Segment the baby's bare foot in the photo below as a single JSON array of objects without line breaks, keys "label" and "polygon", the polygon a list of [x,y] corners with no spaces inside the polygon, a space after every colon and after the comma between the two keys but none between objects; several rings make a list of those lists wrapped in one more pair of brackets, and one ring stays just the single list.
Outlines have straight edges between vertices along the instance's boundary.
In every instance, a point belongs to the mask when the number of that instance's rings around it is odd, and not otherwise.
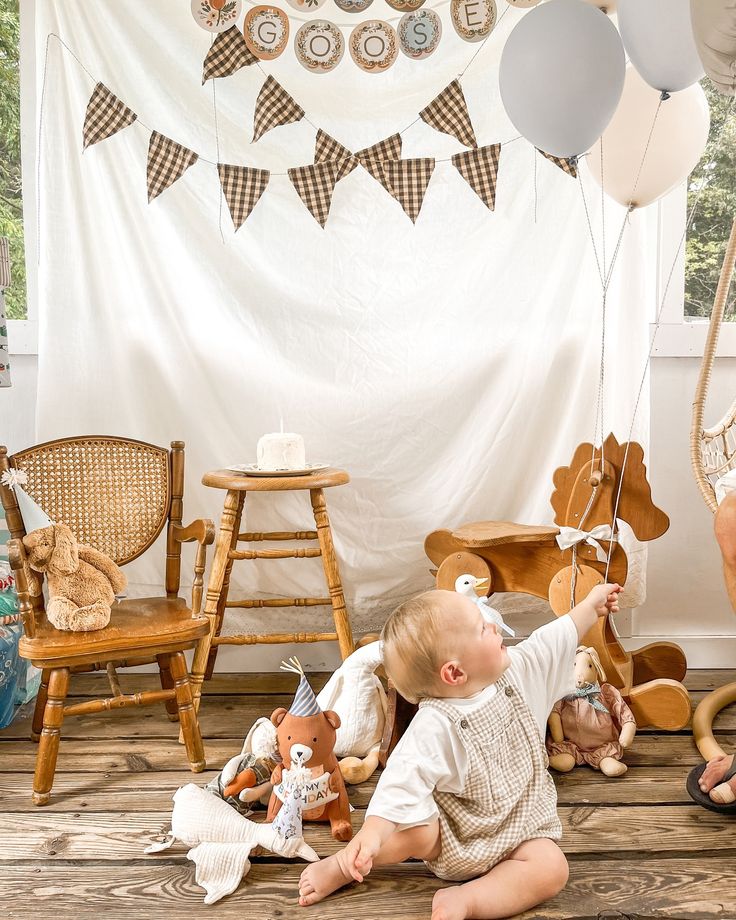
[{"label": "baby's bare foot", "polygon": [[462,894],[463,885],[450,888],[441,889],[436,892],[433,898],[431,920],[465,920],[467,915],[465,900]]},{"label": "baby's bare foot", "polygon": [[300,877],[299,888],[299,905],[308,906],[317,903],[338,889],[349,883],[353,880],[349,873],[344,869],[338,853],[307,866]]}]

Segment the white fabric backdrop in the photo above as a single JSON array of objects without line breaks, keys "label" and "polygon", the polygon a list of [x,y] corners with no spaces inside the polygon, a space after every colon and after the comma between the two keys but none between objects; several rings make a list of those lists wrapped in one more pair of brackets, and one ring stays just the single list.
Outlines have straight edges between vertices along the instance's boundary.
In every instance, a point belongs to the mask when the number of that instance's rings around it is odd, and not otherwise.
[{"label": "white fabric backdrop", "polygon": [[[552,472],[594,433],[601,328],[600,289],[578,184],[539,156],[535,170],[533,147],[521,139],[502,149],[496,213],[489,213],[449,162],[438,162],[416,227],[365,170],[357,169],[337,186],[326,231],[318,227],[283,174],[275,176],[253,214],[235,236],[224,203],[220,239],[217,170],[200,161],[150,206],[146,199],[145,164],[149,132],[139,123],[81,154],[81,124],[94,81],[52,39],[41,141],[39,439],[82,433],[120,433],[162,444],[179,437],[187,442],[186,519],[204,515],[218,520],[224,494],[200,486],[203,471],[253,459],[258,435],[284,426],[305,436],[309,460],[326,460],[351,472],[351,485],[327,493],[348,603],[357,632],[378,625],[397,602],[431,584],[422,539],[433,529],[480,518],[549,523]],[[117,0],[48,0],[36,8],[37,78],[40,89],[46,35],[56,31],[92,72],[138,113],[141,122],[216,160],[212,82],[201,87],[201,65],[211,38],[192,21],[188,2]],[[477,49],[454,36],[447,3],[438,5],[445,32],[439,50],[424,64],[401,57],[385,75],[364,74],[347,57],[331,75],[309,75],[291,52],[265,66],[305,108],[309,119],[355,151],[400,130],[465,67]],[[647,353],[647,326],[655,296],[656,208],[631,216],[608,301],[605,427],[625,439]],[[216,83],[220,160],[284,171],[312,161],[315,130],[307,121],[273,130],[252,146],[253,104],[265,76],[253,66]],[[511,7],[462,80],[480,145],[517,136],[500,105],[497,77],[502,41],[523,13]],[[300,594],[322,590],[319,561],[235,565],[232,592]],[[256,497],[248,511],[248,530],[308,526],[309,503],[304,495]],[[420,122],[404,133],[404,156],[450,157],[461,145]],[[327,625],[330,611],[234,615],[230,623],[258,628]],[[127,569],[135,592],[160,584],[163,556],[150,553]],[[606,245],[609,258],[624,212],[609,202]],[[600,199],[586,172],[584,178],[593,220],[600,234]],[[646,443],[649,419],[645,396],[633,434]],[[383,0],[375,0],[371,16],[398,20]],[[330,9],[334,21],[350,22],[350,15]]]}]

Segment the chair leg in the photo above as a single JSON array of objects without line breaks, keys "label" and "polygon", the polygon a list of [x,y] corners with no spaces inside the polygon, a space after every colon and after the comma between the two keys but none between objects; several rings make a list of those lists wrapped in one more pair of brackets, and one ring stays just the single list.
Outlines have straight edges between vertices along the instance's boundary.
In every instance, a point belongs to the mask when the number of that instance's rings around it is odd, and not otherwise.
[{"label": "chair leg", "polygon": [[[167,656],[157,656],[159,668],[159,674],[162,690],[174,689],[174,681],[171,673]],[[176,700],[173,698],[165,701],[165,708],[170,722],[179,722],[178,708]]]},{"label": "chair leg", "polygon": [[175,687],[181,730],[192,772],[198,773],[205,769],[206,763],[203,744],[196,711],[194,706],[192,692],[185,658],[182,652],[171,653],[169,664]]},{"label": "chair leg", "polygon": [[32,800],[34,805],[46,805],[49,801],[55,773],[60,737],[60,731],[63,719],[63,709],[68,689],[70,672],[68,668],[60,668],[49,671],[48,695],[44,710],[43,723],[39,744],[34,779]]},{"label": "chair leg", "polygon": [[31,737],[32,741],[37,742],[40,740],[43,723],[44,712],[48,695],[48,690],[49,678],[51,671],[48,669],[43,669],[35,706],[32,722]]}]

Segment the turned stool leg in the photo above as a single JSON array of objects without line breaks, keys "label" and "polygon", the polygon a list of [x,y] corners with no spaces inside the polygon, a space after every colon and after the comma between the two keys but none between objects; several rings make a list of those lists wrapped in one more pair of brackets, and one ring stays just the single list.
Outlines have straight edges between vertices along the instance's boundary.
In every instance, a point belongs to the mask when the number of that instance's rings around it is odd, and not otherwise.
[{"label": "turned stool leg", "polygon": [[198,773],[205,769],[206,763],[203,745],[195,707],[185,658],[183,652],[175,652],[170,655],[169,665],[175,687],[177,703],[182,734],[192,772]]},{"label": "turned stool leg", "polygon": [[[161,686],[164,690],[174,689],[174,681],[170,671],[168,657],[160,654],[157,658],[159,669],[159,674]],[[169,721],[174,722],[179,721],[177,701],[173,698],[165,701],[165,707]]]},{"label": "turned stool leg", "polygon": [[349,617],[347,611],[331,531],[323,489],[311,489],[310,496],[322,557],[323,566],[328,586],[333,609],[333,616],[342,659],[347,658],[354,650],[354,644]]},{"label": "turned stool leg", "polygon": [[44,805],[48,804],[55,773],[63,714],[64,703],[67,693],[70,673],[68,668],[59,668],[50,670],[47,695],[43,718],[43,725],[39,742],[34,780],[32,801],[34,805]]},{"label": "turned stool leg", "polygon": [[49,677],[51,673],[49,669],[43,669],[35,706],[32,722],[31,737],[32,741],[38,742],[40,739],[43,723],[44,712],[47,700]]}]

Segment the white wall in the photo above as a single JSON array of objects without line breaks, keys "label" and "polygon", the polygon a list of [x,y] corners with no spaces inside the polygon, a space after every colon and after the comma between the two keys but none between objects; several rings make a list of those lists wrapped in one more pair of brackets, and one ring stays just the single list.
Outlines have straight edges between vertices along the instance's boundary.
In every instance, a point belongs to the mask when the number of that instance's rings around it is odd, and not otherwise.
[{"label": "white wall", "polygon": [[[656,357],[652,360],[651,383],[651,443],[648,467],[653,499],[670,517],[670,528],[664,536],[650,545],[646,603],[634,613],[632,636],[668,638],[682,646],[692,667],[732,667],[736,657],[736,615],[732,612],[725,589],[721,568],[721,558],[713,533],[713,516],[702,499],[691,472],[689,454],[690,418],[700,359]],[[736,394],[736,357],[716,359],[704,421],[707,427],[715,425],[729,408]],[[630,647],[647,643],[643,639],[624,643]]]},{"label": "white wall", "polygon": [[13,354],[12,331],[11,333],[10,347],[11,357],[11,374],[12,386],[8,388],[0,388],[0,444],[6,445],[11,453],[34,443],[36,394],[37,390],[37,355]]}]

